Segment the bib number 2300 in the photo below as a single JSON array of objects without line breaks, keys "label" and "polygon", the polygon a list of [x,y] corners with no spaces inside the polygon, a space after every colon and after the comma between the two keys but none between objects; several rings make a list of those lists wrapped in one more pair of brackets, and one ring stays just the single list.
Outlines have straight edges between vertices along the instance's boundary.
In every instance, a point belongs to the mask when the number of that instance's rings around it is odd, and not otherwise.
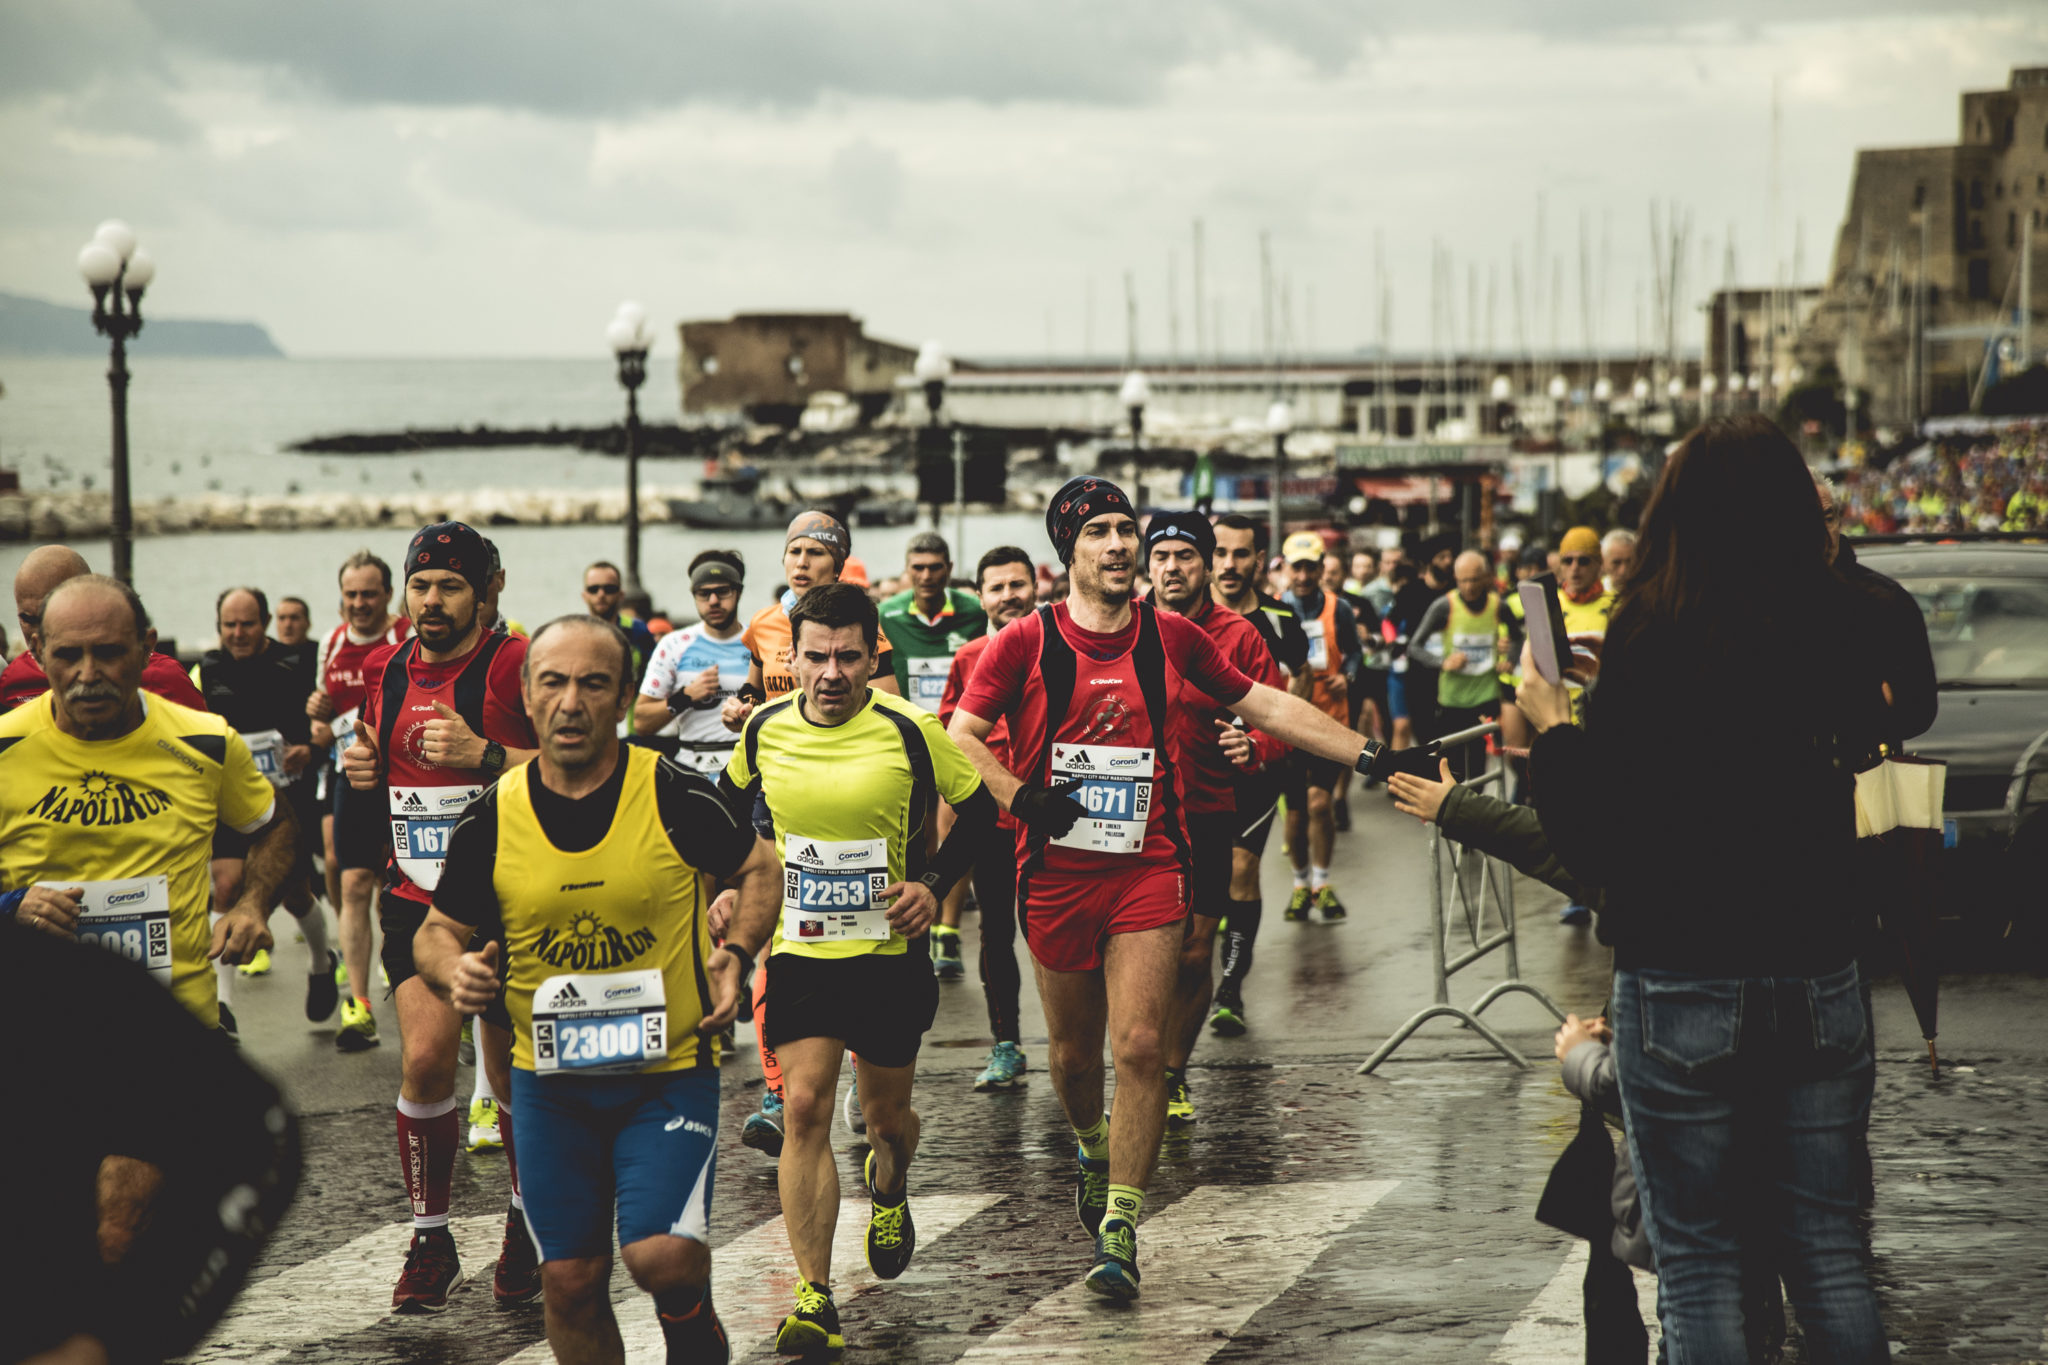
[{"label": "bib number 2300", "polygon": [[662,973],[651,970],[563,975],[547,978],[534,993],[532,1016],[534,1060],[536,1073],[629,1073],[667,1057],[666,1016]]}]

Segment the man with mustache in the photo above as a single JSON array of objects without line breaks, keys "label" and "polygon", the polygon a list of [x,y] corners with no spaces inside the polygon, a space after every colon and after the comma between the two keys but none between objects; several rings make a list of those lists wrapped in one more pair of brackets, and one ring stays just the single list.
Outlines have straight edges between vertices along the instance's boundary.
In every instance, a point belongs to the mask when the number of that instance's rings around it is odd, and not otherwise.
[{"label": "man with mustache", "polygon": [[[877,687],[879,621],[875,604],[854,584],[810,588],[791,613],[791,665],[799,688],[753,712],[719,785],[733,811],[745,815],[760,795],[775,813],[775,840],[784,870],[782,908],[770,949],[773,967],[757,1026],[781,1062],[787,1110],[777,1181],[799,1279],[794,1310],[781,1323],[775,1347],[784,1355],[836,1351],[845,1345],[830,1287],[831,1245],[838,1212],[839,1184],[830,1137],[841,1058],[851,1048],[860,1059],[855,1078],[870,1149],[863,1172],[872,1205],[866,1240],[867,1263],[879,1279],[895,1279],[908,1266],[916,1246],[906,1181],[921,1131],[911,1094],[920,1042],[936,1015],[938,992],[926,934],[944,898],[992,835],[997,810],[974,767],[928,712]],[[956,810],[951,832],[928,857],[930,828],[941,800]]]},{"label": "man with mustache", "polygon": [[[1188,1125],[1195,1119],[1185,1072],[1212,998],[1214,946],[1219,925],[1232,911],[1231,886],[1236,839],[1248,825],[1268,820],[1279,793],[1266,774],[1285,757],[1286,748],[1262,733],[1238,728],[1229,714],[1197,691],[1189,690],[1172,706],[1173,744],[1186,757],[1183,769],[1192,870],[1191,912],[1180,952],[1176,1019],[1166,1044],[1167,1124]],[[1283,685],[1280,671],[1259,632],[1246,618],[1212,601],[1209,582],[1216,549],[1213,530],[1199,512],[1154,514],[1144,537],[1158,607],[1202,627],[1226,659],[1252,680],[1276,689]]]},{"label": "man with mustache", "polygon": [[[949,727],[999,803],[1020,821],[1018,903],[1051,1036],[1050,1076],[1078,1141],[1076,1208],[1096,1247],[1085,1286],[1104,1297],[1130,1302],[1139,1291],[1135,1228],[1165,1122],[1164,1044],[1174,1017],[1174,989],[1189,900],[1190,848],[1183,810],[1185,754],[1172,732],[1169,708],[1196,692],[1279,740],[1329,759],[1366,765],[1379,749],[1308,703],[1244,676],[1198,625],[1132,598],[1140,539],[1133,506],[1124,491],[1100,477],[1076,477],[1055,493],[1046,515],[1047,534],[1070,572],[1069,597],[1000,632],[986,652]],[[1104,1036],[1119,1074],[1114,1125],[1104,1117]],[[1009,724],[1013,773],[985,744],[998,718]]]},{"label": "man with mustache", "polygon": [[[1021,979],[1015,956],[1016,908],[1015,822],[1006,814],[998,819],[1001,836],[987,841],[971,872],[980,921],[979,971],[994,1043],[984,1068],[973,1081],[976,1091],[995,1092],[1021,1088],[1027,1061],[1021,1047],[1020,1016]],[[938,712],[941,725],[948,725],[984,652],[999,630],[1030,615],[1035,606],[1036,578],[1031,557],[1019,547],[1005,546],[987,551],[976,565],[980,604],[991,629],[965,644],[953,658]],[[1006,768],[1009,762],[1007,725],[999,720],[986,742]]]},{"label": "man with mustache", "polygon": [[[461,522],[426,525],[412,538],[401,566],[412,639],[376,650],[365,662],[362,719],[344,756],[344,773],[357,793],[383,792],[393,851],[380,911],[383,965],[394,988],[403,1044],[403,1078],[396,1111],[400,1164],[412,1206],[415,1234],[392,1303],[398,1313],[440,1312],[462,1274],[448,1218],[455,1149],[460,1141],[455,1080],[461,1016],[418,978],[412,947],[445,861],[448,835],[470,801],[509,767],[531,758],[537,745],[519,694],[519,672],[528,644],[523,636],[487,632],[480,611],[493,575],[492,553],[478,532]],[[509,1089],[511,1025],[501,1002],[485,1012],[477,1028],[479,1064],[491,1070],[514,1193],[492,1291],[501,1303],[528,1302],[541,1291],[538,1266],[521,1212],[511,1110],[501,1102]]]},{"label": "man with mustache", "polygon": [[[628,1273],[654,1301],[670,1359],[723,1365],[730,1348],[710,1298],[709,1222],[719,1110],[718,1031],[737,1013],[743,973],[771,930],[781,878],[772,851],[703,777],[618,737],[637,679],[628,636],[602,618],[572,615],[542,625],[528,647],[522,695],[541,748],[537,760],[510,770],[463,812],[414,951],[422,978],[461,1013],[478,1015],[504,996],[517,1029],[511,1093],[525,1168],[526,1220],[540,1249],[549,1342],[561,1360],[621,1362],[624,1354],[609,1299],[613,1229]],[[713,895],[716,878],[737,878],[735,912],[714,946]],[[470,947],[479,927],[498,923],[506,937]]]}]

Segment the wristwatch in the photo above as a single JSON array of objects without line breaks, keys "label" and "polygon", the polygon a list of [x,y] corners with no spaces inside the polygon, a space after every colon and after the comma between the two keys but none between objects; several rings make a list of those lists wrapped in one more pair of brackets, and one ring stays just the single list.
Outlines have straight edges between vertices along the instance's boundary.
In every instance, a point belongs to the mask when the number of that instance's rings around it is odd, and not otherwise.
[{"label": "wristwatch", "polygon": [[480,765],[482,771],[495,777],[501,774],[507,762],[507,750],[503,745],[495,741],[487,741]]}]

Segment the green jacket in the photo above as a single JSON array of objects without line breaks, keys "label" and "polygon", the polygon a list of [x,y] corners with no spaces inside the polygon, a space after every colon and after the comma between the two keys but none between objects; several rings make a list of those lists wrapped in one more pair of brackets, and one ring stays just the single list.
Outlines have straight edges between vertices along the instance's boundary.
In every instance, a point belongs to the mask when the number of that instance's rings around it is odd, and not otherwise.
[{"label": "green jacket", "polygon": [[1483,792],[1460,786],[1452,789],[1437,813],[1436,822],[1445,836],[1501,860],[1530,877],[1566,894],[1573,902],[1600,910],[1603,896],[1601,889],[1580,882],[1567,872],[1552,851],[1535,808],[1515,806]]}]

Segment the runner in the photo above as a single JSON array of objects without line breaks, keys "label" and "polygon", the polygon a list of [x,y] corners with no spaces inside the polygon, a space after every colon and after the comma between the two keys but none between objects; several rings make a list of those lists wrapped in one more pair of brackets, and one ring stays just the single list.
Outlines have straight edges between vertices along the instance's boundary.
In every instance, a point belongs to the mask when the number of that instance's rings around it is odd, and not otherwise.
[{"label": "runner", "polygon": [[[907,546],[905,577],[910,586],[879,603],[882,627],[896,642],[894,670],[899,693],[930,713],[938,714],[953,656],[970,640],[986,635],[989,623],[976,594],[948,587],[953,568],[948,543],[934,531],[915,535]],[[968,887],[964,879],[942,905],[939,920],[931,929],[933,970],[943,980],[959,979],[964,973],[958,928]],[[938,837],[943,838],[951,825],[950,809],[942,808],[937,823]]]},{"label": "runner", "polygon": [[[879,1279],[896,1279],[915,1253],[915,1229],[907,1201],[907,1173],[919,1141],[920,1119],[910,1104],[916,1056],[938,1006],[925,935],[941,900],[991,838],[997,811],[974,768],[925,710],[872,688],[880,626],[874,605],[858,587],[836,583],[810,589],[792,612],[797,691],[754,712],[720,785],[735,812],[749,812],[760,795],[775,813],[777,850],[784,868],[782,909],[770,950],[774,968],[758,1026],[781,1060],[788,1108],[777,1181],[799,1278],[795,1308],[780,1325],[775,1348],[786,1355],[836,1351],[845,1345],[830,1287],[831,1242],[838,1214],[839,1182],[829,1138],[842,1053],[852,1048],[861,1058],[856,1075],[870,1148],[863,1170],[872,1203],[866,1246],[868,1264]],[[928,859],[928,823],[941,799],[957,808],[953,832]]]},{"label": "runner", "polygon": [[[1559,542],[1558,561],[1559,597],[1567,631],[1575,639],[1604,637],[1616,597],[1602,582],[1601,541],[1591,527],[1577,526],[1568,530]],[[1592,907],[1575,901],[1564,906],[1559,915],[1560,924],[1577,928],[1592,923]],[[1575,720],[1583,723],[1586,703],[1586,688],[1569,683]]]},{"label": "runner", "polygon": [[[1131,598],[1140,541],[1131,502],[1115,485],[1093,477],[1069,480],[1047,508],[1047,532],[1070,572],[1070,595],[999,633],[984,654],[950,727],[1000,803],[1020,821],[1018,907],[1052,1038],[1050,1075],[1078,1142],[1077,1212],[1097,1245],[1086,1283],[1093,1292],[1124,1301],[1137,1295],[1136,1223],[1166,1117],[1162,1045],[1174,1017],[1174,985],[1188,899],[1189,850],[1180,797],[1182,760],[1168,731],[1166,708],[1190,686],[1275,738],[1332,759],[1365,761],[1379,750],[1308,703],[1252,681],[1231,665],[1199,627]],[[1113,1126],[1104,1114],[1103,1046],[1106,1032],[1117,1071],[1119,1098]],[[985,744],[997,718],[1009,722],[1012,758],[1026,777],[1008,771]]]},{"label": "runner", "polygon": [[276,640],[282,645],[293,650],[305,649],[310,660],[314,652],[310,639],[311,625],[311,613],[309,605],[304,599],[294,596],[280,598],[275,613]]},{"label": "runner", "polygon": [[[1182,771],[1192,870],[1191,912],[1181,948],[1176,992],[1178,1015],[1166,1043],[1167,1124],[1187,1125],[1195,1119],[1185,1071],[1212,999],[1214,948],[1218,925],[1232,913],[1231,888],[1235,841],[1248,816],[1267,816],[1277,795],[1265,771],[1284,757],[1284,748],[1261,733],[1237,728],[1229,714],[1196,690],[1188,690],[1172,708],[1173,746],[1186,757]],[[1277,689],[1282,686],[1281,672],[1258,631],[1242,616],[1213,602],[1209,583],[1215,547],[1211,526],[1197,513],[1154,513],[1144,537],[1156,605],[1203,628],[1224,658],[1250,679]],[[1253,790],[1252,803],[1241,807],[1236,798],[1240,787]]]},{"label": "runner", "polygon": [[[1243,783],[1236,793],[1237,810],[1244,813],[1233,838],[1229,910],[1222,926],[1223,972],[1209,1026],[1222,1037],[1242,1036],[1247,1026],[1241,992],[1252,963],[1263,911],[1260,878],[1262,856],[1283,795],[1293,804],[1306,805],[1299,756],[1289,755]],[[1312,681],[1306,670],[1308,641],[1294,608],[1256,588],[1258,569],[1265,552],[1266,524],[1235,512],[1218,519],[1211,591],[1217,603],[1246,617],[1260,633],[1271,656],[1288,676],[1287,690],[1301,697],[1311,696]]]},{"label": "runner", "polygon": [[[319,815],[306,704],[313,689],[313,661],[301,651],[267,638],[271,618],[265,596],[258,588],[232,588],[219,595],[216,608],[220,647],[204,654],[192,673],[211,710],[241,734],[259,770],[291,807],[301,835],[298,856],[282,888],[283,901],[299,923],[311,956],[304,1008],[309,1021],[320,1022],[335,1013],[341,960],[329,947],[325,908],[312,893],[311,836]],[[214,837],[212,875],[216,905],[231,905],[238,899],[249,838],[233,831],[217,831]],[[238,969],[247,976],[271,971],[270,953],[261,949]]]},{"label": "runner", "polygon": [[[1466,550],[1454,560],[1454,591],[1430,604],[1410,643],[1410,651],[1428,658],[1438,671],[1438,718],[1442,733],[1451,734],[1478,726],[1500,714],[1499,672],[1512,652],[1519,655],[1520,621],[1506,609],[1502,595],[1494,590],[1493,573],[1483,553]],[[1456,781],[1467,781],[1485,768],[1484,742],[1463,744],[1445,755]]]},{"label": "runner", "polygon": [[[978,966],[994,1043],[984,1068],[973,1080],[976,1091],[999,1092],[1023,1087],[1027,1060],[1021,1046],[1020,1017],[1021,979],[1014,949],[1016,929],[1016,822],[1006,813],[999,817],[999,836],[988,841],[973,867],[972,880],[978,906],[980,938]],[[987,551],[976,565],[981,605],[991,624],[991,632],[968,642],[953,658],[939,712],[940,724],[948,726],[983,653],[997,631],[1028,616],[1034,608],[1036,582],[1031,557],[1019,547],[1006,546]],[[999,719],[986,742],[1005,768],[1010,767],[1007,724]]]},{"label": "runner", "polygon": [[373,651],[405,641],[412,627],[409,617],[390,614],[393,588],[389,565],[366,548],[353,553],[337,571],[344,621],[323,640],[317,666],[318,689],[306,699],[314,745],[332,748],[332,763],[324,774],[333,794],[322,820],[330,898],[338,908],[341,949],[349,991],[341,1003],[341,1022],[334,1044],[342,1052],[361,1052],[380,1045],[369,993],[372,944],[371,912],[385,858],[386,828],[381,799],[357,794],[341,774],[342,754],[352,742],[365,694],[364,667]]},{"label": "runner", "polygon": [[676,760],[691,770],[715,778],[731,754],[734,738],[719,719],[723,702],[737,695],[748,674],[751,661],[736,611],[744,588],[744,562],[736,550],[705,550],[694,557],[689,567],[692,596],[701,620],[695,625],[670,632],[662,637],[648,663],[633,710],[633,727],[639,737],[674,741]]},{"label": "runner", "polygon": [[[721,707],[721,720],[728,731],[738,734],[756,706],[790,693],[797,685],[790,661],[792,637],[790,612],[808,589],[839,582],[851,548],[851,535],[845,525],[829,512],[813,511],[798,513],[788,526],[782,564],[787,586],[780,599],[754,615],[742,636],[752,660],[747,683]],[[781,1070],[760,1024],[760,1009],[767,990],[766,962],[752,980],[757,1043],[764,1083],[762,1106],[742,1127],[741,1142],[772,1157],[780,1154],[783,1138]],[[896,693],[891,646],[885,631],[877,637],[881,666],[869,685],[876,691]],[[757,831],[767,838],[775,835],[767,804],[758,802],[752,816]],[[857,1128],[858,1087],[849,1090],[848,1125]]]},{"label": "runner", "polygon": [[[83,557],[65,545],[45,545],[28,553],[15,576],[14,593],[23,646],[0,672],[0,713],[8,712],[49,690],[49,682],[38,657],[41,650],[41,620],[48,597],[59,584],[92,572]],[[206,704],[184,668],[173,657],[152,651],[143,664],[140,688],[183,706],[204,712]]]},{"label": "runner", "polygon": [[643,674],[654,650],[656,642],[650,630],[637,616],[624,612],[624,587],[621,571],[612,562],[600,560],[588,565],[583,576],[582,593],[586,609],[591,616],[618,627],[629,637],[635,678]]},{"label": "runner", "polygon": [[[508,771],[463,812],[414,951],[422,980],[464,1015],[481,1015],[503,995],[516,1029],[511,1086],[525,1173],[526,1223],[540,1249],[549,1343],[559,1360],[622,1362],[625,1356],[609,1302],[613,1226],[628,1273],[654,1300],[671,1361],[723,1365],[730,1349],[710,1298],[709,1229],[718,1120],[718,1030],[734,1016],[751,958],[770,933],[780,879],[771,848],[729,812],[710,783],[648,750],[621,744],[617,731],[630,710],[635,672],[624,632],[588,615],[550,621],[536,632],[526,654],[524,700],[541,748],[537,760]],[[738,912],[715,948],[708,910],[715,878],[738,878]],[[505,938],[468,950],[474,934],[499,923]]]},{"label": "runner", "polygon": [[[403,1044],[403,1077],[397,1111],[400,1166],[413,1209],[414,1237],[391,1302],[399,1313],[441,1312],[462,1274],[448,1218],[455,1148],[460,1142],[455,1083],[460,1016],[416,976],[412,945],[440,874],[449,831],[469,801],[508,768],[533,756],[535,739],[520,702],[518,677],[527,646],[523,637],[484,631],[480,608],[492,576],[491,553],[475,530],[457,521],[424,526],[412,539],[403,562],[411,640],[376,650],[365,662],[362,719],[344,756],[346,777],[358,793],[385,792],[393,852],[380,912],[383,965],[393,985]],[[540,1293],[538,1266],[523,1226],[511,1111],[500,1103],[499,1118],[512,1168],[513,1194],[493,1289],[501,1303],[526,1302]],[[501,1097],[509,1086],[510,1024],[499,1005],[479,1024],[479,1063],[502,1071],[493,1086]]]},{"label": "runner", "polygon": [[[1356,672],[1362,653],[1354,614],[1338,593],[1322,589],[1323,541],[1318,533],[1305,531],[1290,535],[1281,548],[1290,570],[1290,588],[1284,600],[1300,614],[1310,643],[1306,671],[1312,682],[1313,705],[1342,723],[1349,724],[1348,679]],[[1289,921],[1306,921],[1312,908],[1327,922],[1344,919],[1346,910],[1329,881],[1336,832],[1332,797],[1345,764],[1303,754],[1296,759],[1307,799],[1287,802],[1286,837],[1293,873],[1293,889],[1284,915]]]}]

